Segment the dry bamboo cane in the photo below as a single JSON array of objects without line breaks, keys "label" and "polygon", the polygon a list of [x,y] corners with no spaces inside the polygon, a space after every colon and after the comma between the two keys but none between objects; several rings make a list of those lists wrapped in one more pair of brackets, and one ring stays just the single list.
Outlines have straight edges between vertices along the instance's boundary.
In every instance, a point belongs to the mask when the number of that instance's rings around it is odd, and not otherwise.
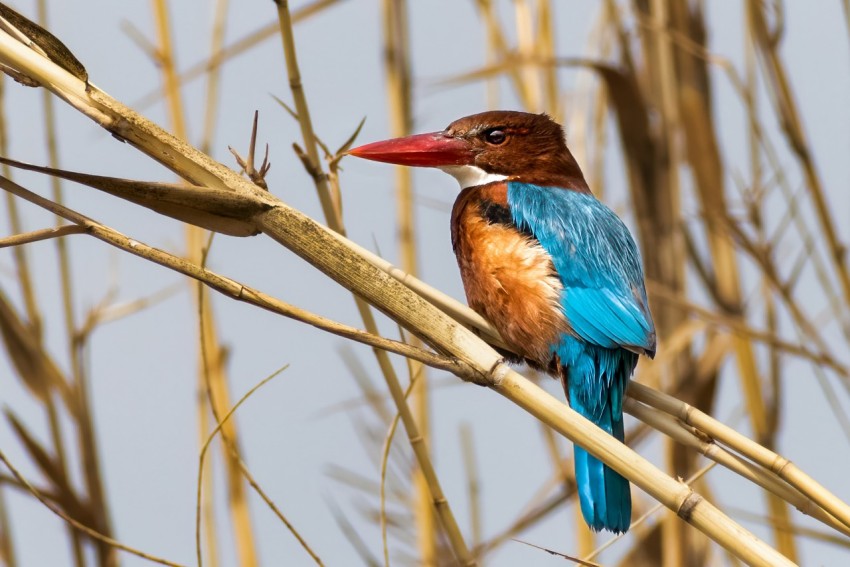
[{"label": "dry bamboo cane", "polygon": [[790,503],[803,513],[813,517],[849,537],[850,529],[826,512],[812,500],[781,480],[773,473],[725,449],[709,438],[707,439],[684,426],[678,419],[662,411],[640,403],[633,398],[626,398],[624,402],[624,411],[657,429],[681,444],[691,448],[710,459]]},{"label": "dry bamboo cane", "polygon": [[[198,407],[201,439],[205,438],[208,416],[202,413],[209,409],[216,421],[231,406],[229,390],[229,377],[221,363],[223,347],[218,337],[215,313],[207,295],[200,292],[201,287],[198,294],[191,294],[196,302],[198,330],[198,378],[200,391],[207,391],[207,401]],[[175,54],[171,36],[171,24],[167,0],[151,0],[158,38],[157,53],[170,120],[175,133],[179,139],[188,139],[185,113],[176,68]],[[255,567],[258,563],[256,545],[245,485],[241,476],[237,459],[226,449],[221,455],[224,463],[229,505],[227,511],[231,518],[231,525],[240,565],[247,567]],[[206,231],[197,226],[186,224],[185,229],[185,240],[189,259],[199,264],[204,254]],[[222,449],[240,445],[237,424],[233,419],[224,426],[221,437]],[[218,552],[216,541],[208,541],[209,551]],[[211,515],[213,506],[210,500],[209,505]]]},{"label": "dry bamboo cane", "polygon": [[[414,476],[414,482],[417,489],[417,514],[422,543],[422,559],[426,564],[436,562],[433,557],[435,524],[431,507],[437,512],[454,555],[462,565],[474,565],[476,561],[469,551],[443,491],[431,459],[427,443],[427,420],[417,419],[405,400],[399,380],[386,353],[376,350],[375,354],[389,391],[397,408],[418,466],[418,471]],[[345,232],[339,199],[334,199],[329,187],[329,180],[323,173],[319,161],[317,144],[297,58],[292,19],[288,0],[274,0],[277,5],[286,69],[304,144],[302,160],[313,178],[326,221],[331,229],[344,236]],[[355,303],[368,332],[377,333],[377,327],[371,308],[360,298],[355,295]],[[425,414],[420,411],[420,418]]]},{"label": "dry bamboo cane", "polygon": [[252,201],[269,208],[249,219],[255,226],[339,283],[370,302],[439,351],[453,355],[467,369],[457,373],[461,378],[488,386],[600,459],[742,560],[756,566],[793,565],[789,560],[729,518],[685,485],[669,476],[504,364],[498,353],[477,336],[391,277],[351,251],[340,236],[332,234],[313,220],[257,188],[234,172],[169,134],[93,86],[87,91],[84,82],[4,33],[0,35],[0,62],[37,81],[107,129],[192,182],[214,188],[233,190],[235,198]]},{"label": "dry bamboo cane", "polygon": [[639,401],[656,408],[676,417],[685,423],[694,427],[772,472],[811,499],[850,529],[850,507],[787,459],[749,439],[690,405],[661,392],[653,390],[641,384],[633,382],[629,389],[630,395]]}]

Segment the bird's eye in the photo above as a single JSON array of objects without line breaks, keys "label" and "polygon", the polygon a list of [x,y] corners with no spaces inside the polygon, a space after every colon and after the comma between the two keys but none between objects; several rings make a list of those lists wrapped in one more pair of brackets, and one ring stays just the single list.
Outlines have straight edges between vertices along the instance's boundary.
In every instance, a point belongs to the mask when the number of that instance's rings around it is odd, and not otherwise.
[{"label": "bird's eye", "polygon": [[494,145],[500,145],[504,143],[507,139],[507,134],[503,129],[496,128],[488,130],[484,133],[484,138],[487,143]]}]

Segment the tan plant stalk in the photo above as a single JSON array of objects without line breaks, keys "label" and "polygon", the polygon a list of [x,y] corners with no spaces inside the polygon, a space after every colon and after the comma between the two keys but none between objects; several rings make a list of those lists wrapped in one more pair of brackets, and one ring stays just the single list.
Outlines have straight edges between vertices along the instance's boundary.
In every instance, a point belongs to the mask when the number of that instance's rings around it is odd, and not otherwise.
[{"label": "tan plant stalk", "polygon": [[217,0],[214,11],[214,20],[211,32],[210,62],[207,68],[207,84],[203,131],[198,149],[209,154],[214,137],[218,114],[219,91],[222,62],[222,54],[225,37],[229,0]]},{"label": "tan plant stalk", "polygon": [[848,528],[850,528],[850,507],[785,458],[751,440],[688,404],[638,383],[633,382],[628,393],[637,400],[674,416],[774,473],[820,506]]},{"label": "tan plant stalk", "polygon": [[[264,41],[275,37],[279,32],[279,23],[275,20],[241,37],[229,45],[223,46],[218,54],[214,59],[211,57],[195,64],[177,75],[178,85],[183,86],[203,76],[212,70],[214,66],[220,66],[255,47]],[[297,9],[292,12],[293,23],[298,23],[306,20],[342,1],[340,0],[316,0]],[[144,109],[163,97],[162,88],[157,88],[145,94],[132,105],[135,109]]]},{"label": "tan plant stalk", "polygon": [[813,160],[807,137],[803,128],[785,68],[769,31],[764,12],[765,7],[755,2],[747,2],[750,13],[749,25],[753,28],[757,48],[766,72],[766,78],[771,82],[769,91],[774,102],[791,150],[796,156],[803,170],[810,195],[837,275],[844,295],[846,305],[850,305],[850,270],[848,270],[846,248],[839,238],[831,212],[826,200],[820,178]]},{"label": "tan plant stalk", "polygon": [[[584,560],[589,561],[593,560],[617,541],[625,536],[625,534],[618,534],[597,548],[587,555],[582,556]],[[645,523],[650,517],[658,512],[662,508],[662,504],[656,504],[650,508],[638,518],[630,524],[630,533],[637,527]],[[690,486],[700,479],[714,467],[716,463],[711,463],[697,471],[684,482]]]},{"label": "tan plant stalk", "polygon": [[[55,242],[59,263],[62,303],[68,350],[73,377],[83,402],[78,419],[86,420],[90,424],[92,420],[89,413],[90,409],[87,398],[88,378],[82,370],[75,318],[70,259],[65,240],[59,237]],[[100,475],[100,466],[95,452],[92,462],[94,466],[93,471],[85,471],[85,477],[95,513],[102,517],[98,518],[99,528],[106,536],[110,534],[109,520]],[[59,167],[59,161],[53,96],[46,90],[42,92],[43,98],[46,143],[49,164],[53,167]],[[67,458],[63,440],[61,425],[53,395],[47,397],[45,402],[53,444],[56,452],[57,463],[64,476],[68,476]],[[83,567],[85,563],[80,534],[69,527],[69,531],[75,563],[79,567]],[[47,6],[45,0],[39,0],[37,5],[38,21],[42,26],[47,27]],[[54,177],[51,182],[54,201],[61,204],[63,200],[61,180]],[[80,438],[80,451],[85,454],[95,446],[95,440],[91,439],[84,442]],[[57,228],[61,228],[62,218],[56,217]],[[89,425],[81,430],[94,431]],[[103,554],[106,549],[101,546],[98,553]]]},{"label": "tan plant stalk", "polygon": [[[201,502],[201,490],[203,483],[204,460],[210,445],[217,434],[221,432],[226,423],[239,407],[258,390],[288,367],[284,366],[258,383],[242,396],[227,413],[223,415],[216,426],[202,445],[199,459],[196,504],[196,553],[198,561],[198,567],[202,565],[201,543],[200,538]],[[321,560],[290,522],[265,495],[250,475],[248,474],[249,484],[258,490],[279,518],[317,565],[324,565]],[[243,474],[247,474],[247,470],[242,463]]]},{"label": "tan plant stalk", "polygon": [[675,418],[638,402],[628,397],[624,402],[624,410],[656,429],[664,433],[679,443],[695,450],[710,459],[761,487],[792,505],[803,513],[813,517],[850,537],[850,529],[839,522],[810,499],[780,480],[776,475],[755,465],[736,455],[730,453],[712,441],[710,437],[705,437],[687,429]]},{"label": "tan plant stalk", "polygon": [[[386,85],[390,123],[390,134],[394,137],[402,137],[411,133],[411,113],[412,101],[408,20],[406,0],[382,0]],[[411,168],[395,166],[396,205],[401,266],[403,271],[414,276],[418,274],[416,247],[416,232]],[[437,565],[437,528],[428,485],[421,471],[417,468],[413,471],[414,499],[414,514],[416,522],[416,534],[422,565]],[[430,444],[429,395],[429,385],[427,375],[423,373],[411,395],[414,416],[425,445]],[[410,382],[425,369],[414,362],[410,367]],[[412,344],[417,347],[420,341],[412,336]]]},{"label": "tan plant stalk", "polygon": [[[386,501],[386,485],[387,469],[392,442],[400,419],[400,414],[397,412],[390,421],[390,425],[385,438],[381,454],[380,469],[379,513],[383,555],[385,567],[390,567],[389,550],[387,530]],[[413,380],[405,392],[405,397],[409,396],[415,384],[415,380]]]},{"label": "tan plant stalk", "polygon": [[[36,335],[41,336],[42,318],[32,281],[28,257],[25,249],[21,247],[12,251],[16,274],[29,324],[36,331]],[[5,77],[0,83],[0,151],[4,155],[8,155],[8,138],[5,101],[7,81]],[[6,207],[10,228],[13,233],[19,234],[24,231],[17,205],[17,201],[13,196],[6,194]],[[11,177],[11,169],[7,166],[3,166],[2,172],[5,177]]]},{"label": "tan plant stalk", "polygon": [[[192,295],[198,297],[199,327],[199,381],[210,386],[209,390],[213,395],[208,399],[214,415],[222,415],[230,405],[227,376],[223,366],[223,350],[218,339],[212,307],[205,294]],[[186,123],[171,38],[170,25],[166,0],[152,0],[159,43],[158,52],[164,83],[164,91],[169,107],[171,121],[176,137],[187,141]],[[229,501],[228,511],[231,517],[240,565],[249,567],[257,564],[257,554],[244,483],[242,481],[237,461],[228,451],[224,451],[223,456],[225,463]],[[187,225],[185,234],[188,257],[195,263],[201,262],[205,237],[204,231],[197,226]],[[226,445],[226,439],[238,445],[238,435],[235,421],[230,421],[226,426],[222,441]]]},{"label": "tan plant stalk", "polygon": [[184,567],[183,565],[155,556],[124,544],[102,533],[83,524],[66,514],[52,503],[50,499],[37,490],[18,470],[8,459],[4,452],[0,449],[0,461],[11,471],[17,482],[33,495],[38,501],[54,514],[77,530],[103,545],[110,550],[118,549],[137,556],[149,561],[172,567]]},{"label": "tan plant stalk", "polygon": [[[535,44],[543,38],[536,37],[530,0],[513,0],[514,14],[516,25],[517,46],[516,50],[522,59],[531,59],[535,51]],[[519,74],[518,78],[524,86],[529,97],[524,107],[532,112],[542,112],[541,76],[533,65],[521,65],[518,69]]]},{"label": "tan plant stalk", "polygon": [[8,567],[18,567],[17,553],[12,535],[11,526],[5,492],[5,486],[0,492],[0,554]]},{"label": "tan plant stalk", "polygon": [[[429,562],[435,540],[430,510],[423,509],[424,484],[428,489],[431,502],[446,532],[454,554],[463,565],[471,565],[476,563],[470,554],[447,500],[444,495],[429,455],[426,439],[419,424],[408,406],[395,372],[384,352],[375,351],[378,362],[400,415],[418,464],[422,480],[418,484],[420,491],[419,526],[421,530],[423,559]],[[305,148],[304,163],[313,178],[326,221],[331,229],[343,235],[345,231],[340,208],[335,204],[328,186],[328,179],[322,172],[318,156],[318,151],[307,102],[300,76],[295,47],[292,19],[286,0],[276,0],[287,72]],[[377,334],[377,327],[370,308],[365,301],[355,295],[355,301],[367,331]],[[419,417],[428,414],[426,408]]]},{"label": "tan plant stalk", "polygon": [[56,238],[60,238],[68,235],[85,233],[85,229],[76,225],[63,225],[59,227],[42,229],[35,231],[14,235],[6,238],[0,239],[0,248],[19,246],[29,243]]},{"label": "tan plant stalk", "polygon": [[[680,87],[677,92],[682,127],[686,142],[686,156],[696,179],[699,196],[704,214],[706,236],[713,262],[713,294],[717,299],[719,310],[736,314],[743,311],[736,253],[731,236],[722,221],[728,210],[724,189],[724,169],[712,121],[710,92],[701,87],[701,79],[707,72],[705,59],[680,52],[678,59],[681,70]],[[768,429],[767,412],[761,378],[752,343],[746,336],[734,334],[733,341],[742,389],[744,393],[750,419],[756,437],[765,444],[775,432]],[[677,10],[668,28],[687,33],[691,28],[700,26],[702,16],[695,18]],[[774,535],[782,553],[794,561],[797,557],[795,542],[786,531],[774,530]],[[774,496],[768,494],[768,502],[775,515],[789,522],[787,505]],[[688,33],[688,36],[700,37],[700,33]]]},{"label": "tan plant stalk", "polygon": [[[488,39],[488,44],[493,47],[499,60],[503,58],[510,52],[504,30],[499,22],[492,0],[475,0],[483,19]],[[509,71],[512,82],[522,106],[526,108],[533,108],[533,100],[532,95],[528,86],[522,79],[519,67],[513,66]]]},{"label": "tan plant stalk", "polygon": [[463,423],[460,430],[460,434],[465,474],[467,478],[467,492],[469,496],[470,524],[470,540],[474,550],[481,545],[483,529],[482,522],[483,513],[480,495],[480,479],[479,468],[475,455],[475,447],[471,428],[468,423]]},{"label": "tan plant stalk", "polygon": [[461,367],[452,359],[407,344],[371,334],[312,313],[286,303],[264,293],[176,256],[142,243],[96,221],[33,193],[5,178],[0,177],[0,186],[9,193],[27,200],[73,223],[79,230],[74,232],[88,234],[126,252],[146,259],[194,279],[227,296],[310,325],[336,335],[413,359],[435,368],[455,373],[461,371]]},{"label": "tan plant stalk", "polygon": [[[651,279],[658,279],[678,291],[685,290],[685,249],[680,231],[676,230],[681,201],[680,168],[682,150],[677,138],[680,127],[680,114],[677,102],[676,90],[678,79],[673,46],[665,34],[643,32],[641,36],[650,71],[644,79],[648,82],[649,99],[660,123],[655,135],[658,154],[655,173],[660,183],[658,187],[640,187],[652,195],[648,205],[657,211],[642,209],[640,203],[646,197],[633,191],[632,202],[640,219],[646,218],[645,224],[640,224],[643,250],[659,250],[658,261],[648,261],[647,276]],[[677,567],[691,561],[700,542],[696,534],[684,530],[682,524],[669,514],[661,520],[661,567]],[[665,0],[652,0],[642,6],[634,6],[637,17],[644,13],[658,27],[663,29],[671,25],[673,5]],[[667,306],[653,305],[658,333],[662,338],[681,323],[682,313]],[[665,459],[668,470],[689,471],[688,456],[682,454],[677,445],[665,439]],[[682,353],[662,387],[672,387],[680,381],[685,368],[693,362],[688,350]],[[621,127],[621,137],[633,135]],[[648,234],[645,227],[661,235]]]},{"label": "tan plant stalk", "polygon": [[[203,130],[199,147],[205,153],[210,153],[219,116],[217,110],[219,99],[219,91],[221,72],[221,52],[225,37],[229,0],[217,0],[214,12],[214,20],[211,32],[210,64],[207,70],[207,83]],[[213,474],[207,474],[202,480],[206,488],[202,499],[199,503],[203,512],[204,541],[207,547],[207,555],[210,559],[209,563],[210,567],[218,567],[218,557],[217,545],[213,488]],[[210,429],[210,414],[207,410],[208,400],[202,395],[197,395],[198,430],[199,442],[204,443]],[[207,470],[212,471],[212,459],[206,464]],[[177,81],[183,84],[178,76]]]}]

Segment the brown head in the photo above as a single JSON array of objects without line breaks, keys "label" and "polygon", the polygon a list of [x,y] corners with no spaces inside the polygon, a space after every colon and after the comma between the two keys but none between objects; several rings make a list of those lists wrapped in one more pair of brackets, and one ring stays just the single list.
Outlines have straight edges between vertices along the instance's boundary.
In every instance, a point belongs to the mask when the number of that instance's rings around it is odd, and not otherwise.
[{"label": "brown head", "polygon": [[441,132],[417,135],[369,144],[353,149],[349,153],[358,157],[403,165],[440,168],[458,179],[463,188],[496,181],[511,180],[550,186],[558,186],[579,191],[589,191],[579,167],[566,145],[562,127],[545,114],[535,114],[513,111],[490,111],[458,119]]}]

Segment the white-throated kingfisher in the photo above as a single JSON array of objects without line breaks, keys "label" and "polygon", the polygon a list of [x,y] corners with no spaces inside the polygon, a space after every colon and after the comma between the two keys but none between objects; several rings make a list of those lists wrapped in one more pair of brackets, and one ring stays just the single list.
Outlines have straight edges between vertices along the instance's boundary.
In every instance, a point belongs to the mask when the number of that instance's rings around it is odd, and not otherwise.
[{"label": "white-throated kingfisher", "polygon": [[[625,224],[612,211],[593,196],[574,157],[567,148],[562,127],[546,115],[509,111],[492,111],[461,118],[441,132],[422,134],[363,145],[350,151],[353,156],[401,165],[439,168],[457,179],[462,189],[452,208],[451,236],[469,305],[493,324],[512,349],[511,361],[523,361],[562,380],[571,407],[622,442],[624,438],[622,400],[639,355],[655,356],[656,335],[647,300],[639,251]],[[577,445],[575,449],[575,474],[583,517],[592,529],[625,532],[630,525],[631,501],[628,481]]]}]

